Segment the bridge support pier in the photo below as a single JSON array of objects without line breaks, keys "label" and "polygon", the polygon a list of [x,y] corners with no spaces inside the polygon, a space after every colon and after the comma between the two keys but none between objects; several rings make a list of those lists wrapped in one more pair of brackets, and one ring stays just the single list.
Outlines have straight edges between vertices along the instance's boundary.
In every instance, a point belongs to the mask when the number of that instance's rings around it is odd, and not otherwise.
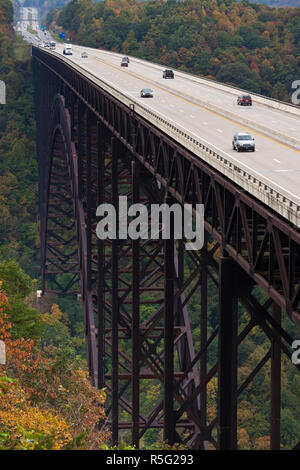
[{"label": "bridge support pier", "polygon": [[[118,445],[119,417],[119,350],[118,333],[119,311],[118,274],[118,239],[114,239],[112,242],[112,255],[111,259],[112,267],[112,441],[113,445]],[[111,139],[112,163],[112,171],[111,175],[112,179],[112,203],[116,211],[116,220],[117,224],[116,229],[117,234],[119,229],[118,224],[119,205],[118,196],[118,152],[119,148],[118,141],[114,138]]]},{"label": "bridge support pier", "polygon": [[[140,239],[132,240],[132,320],[131,325],[132,347],[131,355],[132,361],[132,443],[139,449],[139,419],[140,407],[139,405],[140,395],[139,385],[140,359],[140,296],[139,291],[140,269]],[[139,179],[140,175],[139,168],[139,162],[135,161],[131,161],[132,177],[132,204],[139,203],[140,199],[140,190]]]},{"label": "bridge support pier", "polygon": [[223,254],[220,258],[219,263],[219,368],[218,379],[219,383],[218,388],[219,392],[218,401],[218,438],[220,450],[232,450],[236,449],[237,443],[237,299],[235,285],[234,266],[234,262],[232,258]]},{"label": "bridge support pier", "polygon": [[[98,345],[97,351],[98,357],[98,388],[100,389],[105,387],[105,357],[104,336],[105,320],[104,322],[105,314],[105,244],[103,240],[97,237],[97,261],[98,259],[97,268],[98,272],[97,295],[98,323],[97,345]],[[98,121],[97,130],[97,135],[98,143],[97,141],[98,155],[97,196],[97,206],[104,203],[104,196],[105,176],[104,172],[105,166],[104,157],[105,159],[104,150],[105,146],[104,141],[104,128]]]},{"label": "bridge support pier", "polygon": [[[278,334],[274,330],[274,335],[271,342],[271,441],[270,446],[271,450],[280,450],[280,419],[281,397],[281,354],[280,339]],[[281,310],[277,304],[273,303],[272,310],[273,308],[273,317],[276,322],[281,326]]]},{"label": "bridge support pier", "polygon": [[[207,235],[205,232],[205,242],[202,251],[201,279],[201,306],[200,329],[200,341],[201,349],[202,353],[200,363],[200,381],[204,383],[207,373],[207,319],[208,295],[208,278],[207,255]],[[200,407],[200,416],[202,436],[205,439],[206,428],[207,424],[207,388],[208,387],[204,386],[201,394]]]},{"label": "bridge support pier", "polygon": [[[174,388],[174,283],[175,279],[174,256],[174,232],[173,227],[174,219],[171,215],[170,220],[170,226],[171,228],[170,239],[165,240],[164,245],[164,264],[165,290],[164,294],[165,298],[164,323],[164,347],[165,351],[164,356],[164,440],[171,445],[174,443],[175,435],[175,427],[174,404],[173,392]],[[165,202],[170,205],[172,200],[168,199]]]}]

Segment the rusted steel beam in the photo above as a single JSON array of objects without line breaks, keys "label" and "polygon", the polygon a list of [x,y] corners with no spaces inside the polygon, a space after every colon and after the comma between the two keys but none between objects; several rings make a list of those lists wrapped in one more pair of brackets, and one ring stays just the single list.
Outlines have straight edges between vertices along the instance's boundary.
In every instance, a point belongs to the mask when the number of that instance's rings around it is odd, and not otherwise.
[{"label": "rusted steel beam", "polygon": [[219,324],[219,366],[218,377],[219,381],[218,392],[218,413],[219,417],[218,430],[218,441],[220,450],[235,450],[237,446],[237,295],[235,286],[236,282],[234,268],[234,261],[228,256],[222,255],[220,259],[219,284],[219,313],[220,317]]},{"label": "rusted steel beam", "polygon": [[[119,395],[119,382],[118,377],[119,363],[118,365],[119,357],[118,329],[119,317],[119,308],[118,285],[118,240],[114,239],[112,242],[112,256],[111,260],[112,264],[112,321],[111,319],[112,327],[112,441],[114,445],[118,445],[118,436],[119,406],[118,393]],[[118,203],[118,158],[120,158],[120,148],[115,138],[112,138],[111,142],[112,150],[112,202],[118,216],[119,201]],[[118,222],[117,224],[117,232],[118,230]]]},{"label": "rusted steel beam", "polygon": [[[271,450],[280,450],[280,425],[281,403],[281,358],[280,337],[274,332],[271,345],[271,434],[271,439],[270,444]],[[273,317],[276,322],[281,326],[281,311],[277,305],[273,304]]]},{"label": "rusted steel beam", "polygon": [[[164,439],[168,444],[173,445],[175,438],[174,401],[173,397],[174,383],[174,333],[173,329],[174,321],[174,282],[175,278],[174,259],[174,215],[172,214],[170,222],[170,239],[164,241],[164,253],[165,257],[164,262],[165,299],[164,316]],[[172,205],[172,200],[168,199],[166,201],[167,205]]]},{"label": "rusted steel beam", "polygon": [[[132,347],[132,355],[131,359],[132,375],[131,379],[132,381],[132,441],[136,448],[139,448],[139,433],[140,393],[140,310],[140,239],[132,240],[132,321],[131,325]],[[140,188],[139,179],[140,177],[139,164],[136,160],[131,162],[132,176],[132,203],[135,204],[140,202]]]}]

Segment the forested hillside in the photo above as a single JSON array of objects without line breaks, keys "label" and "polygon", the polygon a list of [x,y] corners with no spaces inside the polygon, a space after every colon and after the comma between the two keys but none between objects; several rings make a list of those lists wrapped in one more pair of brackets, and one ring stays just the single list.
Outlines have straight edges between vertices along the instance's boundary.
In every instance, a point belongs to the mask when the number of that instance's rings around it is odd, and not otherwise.
[{"label": "forested hillside", "polygon": [[49,13],[48,22],[54,21],[65,29],[69,30],[73,41],[87,46],[103,48],[130,54],[209,77],[228,83],[236,84],[243,88],[280,99],[290,101],[291,83],[300,77],[300,9],[285,8],[273,9],[266,6],[231,0],[186,0],[179,2],[172,0],[165,2],[161,0],[142,2],[135,0],[109,0],[99,3],[94,3],[90,0],[72,0],[58,13]]},{"label": "forested hillside", "polygon": [[0,219],[0,256],[11,257],[19,260],[22,267],[32,275],[37,272],[38,266],[37,256],[38,248],[37,203],[37,166],[35,154],[35,131],[33,93],[29,48],[23,45],[20,39],[16,38],[12,27],[13,9],[10,1],[1,0],[0,31],[0,78],[6,83],[7,97],[7,104],[0,106]]},{"label": "forested hillside", "polygon": [[52,296],[42,300],[38,306],[36,297],[37,281],[33,281],[24,270],[32,276],[38,274],[39,266],[38,255],[39,251],[37,213],[37,167],[35,151],[35,129],[33,91],[31,72],[30,49],[21,39],[16,37],[12,28],[13,10],[10,0],[0,0],[0,79],[5,81],[7,94],[6,105],[0,105],[0,340],[5,341],[6,349],[6,365],[0,365],[0,450],[24,450],[99,449],[109,439],[103,405],[105,397],[103,392],[99,392],[92,387],[87,376],[82,329],[82,311],[78,315],[81,325],[77,324],[76,310],[67,298],[63,303],[70,314],[63,313],[56,303],[58,299]]}]

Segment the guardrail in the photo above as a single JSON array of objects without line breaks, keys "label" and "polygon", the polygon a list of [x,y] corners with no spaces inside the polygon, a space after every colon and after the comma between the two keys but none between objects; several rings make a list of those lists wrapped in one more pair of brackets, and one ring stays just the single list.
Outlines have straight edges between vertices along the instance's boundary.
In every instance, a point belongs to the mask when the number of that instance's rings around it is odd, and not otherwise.
[{"label": "guardrail", "polygon": [[56,52],[43,51],[47,54],[51,54],[70,65],[82,75],[105,90],[128,107],[133,104],[136,113],[143,117],[203,160],[222,174],[227,177],[296,226],[300,229],[300,198],[290,193],[269,180],[254,170],[250,173],[248,168],[244,165],[239,164],[239,166],[234,162],[234,158],[223,153],[219,150],[213,150],[214,146],[205,142],[197,136],[192,133],[188,133],[185,129],[173,121],[168,117],[153,111],[150,108],[143,105],[122,90],[76,64],[69,59]]}]

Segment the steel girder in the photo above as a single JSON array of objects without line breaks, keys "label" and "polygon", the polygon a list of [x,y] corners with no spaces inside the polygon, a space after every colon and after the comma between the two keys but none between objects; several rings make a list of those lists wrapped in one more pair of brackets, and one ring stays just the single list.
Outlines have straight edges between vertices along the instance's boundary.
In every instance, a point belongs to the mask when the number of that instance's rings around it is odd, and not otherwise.
[{"label": "steel girder", "polygon": [[[80,273],[81,294],[85,313],[87,348],[90,373],[94,384],[100,387],[106,386],[111,400],[108,410],[111,420],[113,441],[117,443],[119,434],[124,429],[132,429],[132,442],[137,445],[148,429],[164,427],[164,440],[184,442],[191,448],[208,448],[208,442],[218,448],[237,448],[237,408],[241,395],[267,363],[271,365],[270,398],[271,448],[280,447],[280,377],[281,351],[289,357],[292,338],[281,328],[281,310],[299,324],[300,270],[300,233],[286,222],[136,114],[61,60],[37,49],[33,49],[37,98],[36,105],[37,112],[43,285],[46,290],[69,292],[75,287]],[[113,202],[117,206],[118,196],[124,194],[133,202],[141,201],[148,204],[170,198],[181,203],[203,203],[205,207],[205,226],[207,241],[202,252],[183,252],[183,242],[114,240],[104,242],[96,238],[96,206],[102,202]],[[270,349],[244,381],[238,381],[238,348],[255,326],[259,326],[270,342]],[[157,384],[158,396],[154,408],[145,412],[139,401],[143,380]],[[219,324],[213,331],[208,325],[208,288],[216,287],[219,294]],[[188,308],[196,299],[200,299],[199,315],[200,337],[196,338],[189,320]],[[209,416],[207,390],[218,375],[218,399],[215,405],[215,416]],[[242,331],[238,331],[238,314],[241,307],[249,313],[250,321]],[[209,349],[218,340],[218,360],[207,370]],[[268,298],[261,302],[255,294],[256,284],[266,292]]]}]

